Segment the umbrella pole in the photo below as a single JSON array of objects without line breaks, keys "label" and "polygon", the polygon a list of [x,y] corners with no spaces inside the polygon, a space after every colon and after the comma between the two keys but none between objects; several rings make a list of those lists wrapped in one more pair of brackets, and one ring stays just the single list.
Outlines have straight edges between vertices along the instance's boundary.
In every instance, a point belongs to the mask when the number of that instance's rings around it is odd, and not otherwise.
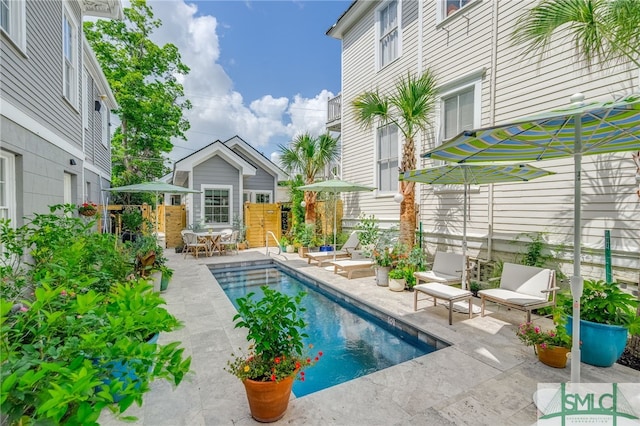
[{"label": "umbrella pole", "polygon": [[579,114],[574,117],[575,128],[574,167],[574,256],[573,275],[571,278],[571,290],[573,302],[572,312],[573,316],[572,323],[572,340],[571,363],[571,383],[580,383],[580,362],[581,358],[580,347],[580,301],[583,291],[583,281],[580,275],[581,247],[581,163],[582,156],[581,127],[581,117]]},{"label": "umbrella pole", "polygon": [[[464,182],[464,190],[463,213],[463,226],[462,249],[463,258],[462,263],[462,281],[461,286],[462,290],[467,290],[467,264],[466,259],[467,243],[466,238],[467,206],[468,184]],[[466,176],[466,169],[464,170],[465,178],[465,182],[467,181]]]},{"label": "umbrella pole", "polygon": [[335,192],[333,193],[334,199],[334,211],[333,222],[334,220],[333,228],[333,232],[334,236],[333,240],[333,250],[334,254],[333,258],[334,262],[336,261],[337,239],[337,230],[336,226],[337,222],[337,203],[336,194]]}]

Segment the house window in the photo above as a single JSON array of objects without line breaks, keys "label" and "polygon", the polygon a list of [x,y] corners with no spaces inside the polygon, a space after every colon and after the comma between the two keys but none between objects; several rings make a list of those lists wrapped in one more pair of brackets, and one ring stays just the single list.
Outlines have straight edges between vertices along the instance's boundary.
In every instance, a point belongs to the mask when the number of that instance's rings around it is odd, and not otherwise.
[{"label": "house window", "polygon": [[443,120],[444,140],[451,138],[455,136],[464,130],[469,130],[474,128],[474,112],[475,108],[474,95],[474,87],[472,86],[461,91],[442,98],[443,115],[442,116]]},{"label": "house window", "polygon": [[15,164],[15,158],[13,154],[10,154],[0,150],[0,219],[10,219],[14,225],[15,224],[16,216],[16,187]]},{"label": "house window", "polygon": [[215,187],[204,188],[203,197],[203,212],[204,222],[208,224],[227,225],[231,224],[232,211],[231,210],[231,188]]},{"label": "house window", "polygon": [[450,15],[461,9],[471,2],[471,0],[446,0],[441,2],[441,7],[443,7],[442,14],[445,18]]},{"label": "house window", "polygon": [[393,0],[386,3],[380,8],[377,11],[378,45],[377,53],[379,58],[378,61],[379,67],[382,68],[396,59],[400,56],[400,52],[401,6],[397,0]]},{"label": "house window", "polygon": [[398,185],[398,173],[399,159],[398,154],[399,150],[398,143],[398,127],[394,124],[390,124],[378,129],[378,157],[377,161],[378,175],[378,190],[382,192],[396,192]]},{"label": "house window", "polygon": [[63,15],[63,44],[63,95],[73,106],[77,106],[77,71],[78,67],[77,40],[77,26],[71,18],[71,15],[65,7]]},{"label": "house window", "polygon": [[0,28],[13,42],[16,46],[22,50],[26,50],[26,26],[25,1],[13,0],[0,0]]},{"label": "house window", "polygon": [[261,191],[256,191],[255,194],[255,203],[271,203],[271,191],[259,192]]}]

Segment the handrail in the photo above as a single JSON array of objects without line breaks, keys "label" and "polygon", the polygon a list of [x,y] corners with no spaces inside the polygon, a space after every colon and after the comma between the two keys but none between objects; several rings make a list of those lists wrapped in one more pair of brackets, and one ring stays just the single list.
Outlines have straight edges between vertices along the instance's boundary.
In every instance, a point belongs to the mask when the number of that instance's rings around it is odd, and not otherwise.
[{"label": "handrail", "polygon": [[270,255],[271,253],[269,250],[269,236],[271,236],[273,240],[276,244],[277,249],[278,247],[278,251],[276,254],[283,256],[280,244],[277,238],[273,232],[271,231],[267,231],[266,234],[266,239],[265,243],[266,249],[266,255]]}]

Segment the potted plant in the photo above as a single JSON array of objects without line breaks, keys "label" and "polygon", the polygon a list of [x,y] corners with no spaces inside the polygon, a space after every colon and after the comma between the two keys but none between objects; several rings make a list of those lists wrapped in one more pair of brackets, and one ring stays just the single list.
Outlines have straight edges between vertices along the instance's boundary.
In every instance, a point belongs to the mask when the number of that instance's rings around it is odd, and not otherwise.
[{"label": "potted plant", "polygon": [[404,267],[395,268],[390,270],[388,274],[388,279],[389,281],[388,286],[391,291],[403,291],[406,286],[406,279],[408,270]]},{"label": "potted plant", "polygon": [[[624,351],[627,342],[628,334],[636,335],[640,334],[640,319],[637,315],[638,299],[632,295],[623,291],[616,283],[607,283],[601,280],[585,280],[583,294],[580,300],[580,325],[581,361],[593,365],[604,367],[608,367],[614,364],[620,357]],[[572,296],[568,291],[558,294],[558,306],[566,316],[567,320],[566,328],[568,333],[572,334]]]},{"label": "potted plant", "polygon": [[300,305],[305,293],[300,293],[292,297],[271,289],[267,286],[261,286],[264,297],[259,300],[254,299],[254,293],[250,293],[245,297],[237,299],[238,313],[234,316],[235,328],[247,328],[247,339],[251,344],[251,351],[248,355],[241,351],[238,355],[234,354],[225,369],[239,378],[244,383],[252,417],[261,422],[272,422],[282,418],[287,408],[294,377],[304,380],[304,369],[318,360],[322,353],[313,358],[305,355],[303,338],[308,337],[304,332],[307,323],[301,315],[306,309]]},{"label": "potted plant", "polygon": [[377,285],[382,286],[388,286],[389,282],[389,273],[394,262],[395,258],[393,254],[393,250],[390,248],[384,248],[382,249],[374,249],[372,253],[372,257],[375,261],[376,277],[376,281]]},{"label": "potted plant", "polygon": [[[78,293],[61,286],[54,288],[44,284],[35,289],[34,294],[29,300],[23,300],[19,309],[13,309],[12,303],[0,298],[1,347],[3,355],[2,378],[3,387],[2,410],[10,422],[42,424],[95,424],[102,410],[108,407],[121,414],[134,402],[141,404],[143,394],[149,390],[149,383],[155,379],[166,379],[177,385],[189,370],[190,358],[185,358],[177,342],[164,345],[148,343],[149,337],[163,331],[171,331],[180,327],[180,322],[162,307],[164,301],[150,290],[145,280],[115,285],[107,295],[94,290]],[[113,375],[123,369],[128,359],[136,362],[127,366],[134,371],[121,379]]]},{"label": "potted plant", "polygon": [[300,245],[299,249],[299,253],[300,257],[306,257],[306,253],[310,252],[310,248],[315,244],[315,226],[312,224],[301,224],[296,227],[296,240]]},{"label": "potted plant", "polygon": [[562,368],[566,367],[567,357],[571,347],[571,337],[567,334],[564,325],[556,325],[556,329],[543,331],[540,326],[534,325],[531,321],[520,325],[516,332],[519,339],[528,346],[533,346],[536,354],[541,362],[552,367],[558,368]]},{"label": "potted plant", "polygon": [[136,241],[139,235],[141,235],[144,219],[139,208],[132,206],[126,206],[120,215],[122,227],[122,241]]},{"label": "potted plant", "polygon": [[162,275],[161,278],[160,291],[166,291],[173,274],[174,270],[170,268],[165,265],[163,265],[159,267]]},{"label": "potted plant", "polygon": [[97,205],[94,203],[90,202],[86,202],[84,203],[78,207],[78,211],[80,215],[88,217],[93,216],[97,213]]}]

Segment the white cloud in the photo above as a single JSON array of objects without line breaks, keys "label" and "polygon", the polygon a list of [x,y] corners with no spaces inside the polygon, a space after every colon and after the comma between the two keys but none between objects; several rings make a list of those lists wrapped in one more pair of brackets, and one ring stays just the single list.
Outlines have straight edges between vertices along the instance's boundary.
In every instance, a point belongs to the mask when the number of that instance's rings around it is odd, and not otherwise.
[{"label": "white cloud", "polygon": [[274,98],[270,94],[246,103],[241,94],[233,90],[233,82],[219,63],[220,49],[217,31],[219,23],[214,16],[196,16],[198,6],[186,4],[182,1],[149,1],[155,16],[162,21],[162,26],[154,32],[152,38],[157,44],[174,43],[182,54],[182,60],[192,71],[181,79],[187,95],[194,107],[185,114],[192,127],[187,133],[187,141],[175,140],[176,150],[169,156],[175,160],[183,157],[218,139],[225,140],[237,134],[260,151],[268,150],[267,157],[277,150],[277,143],[285,143],[301,132],[323,133],[325,129],[327,99],[334,95],[326,89],[310,100],[297,95],[291,100],[285,97]]}]

